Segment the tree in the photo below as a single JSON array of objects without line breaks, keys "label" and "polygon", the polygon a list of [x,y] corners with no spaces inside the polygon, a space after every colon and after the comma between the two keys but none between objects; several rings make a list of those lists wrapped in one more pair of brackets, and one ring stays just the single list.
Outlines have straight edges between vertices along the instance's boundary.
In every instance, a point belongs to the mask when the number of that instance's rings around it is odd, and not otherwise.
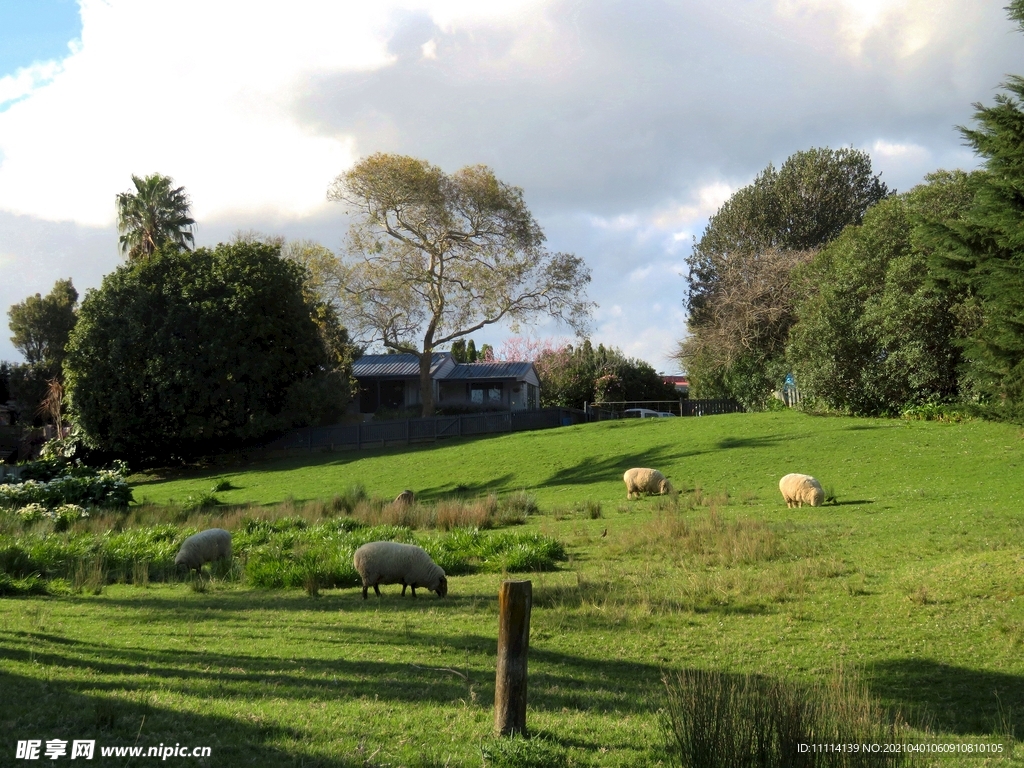
[{"label": "tree", "polygon": [[353,217],[340,273],[340,312],[363,343],[382,343],[387,349],[416,355],[420,362],[422,413],[429,416],[435,411],[430,366],[433,351],[491,324],[504,321],[515,327],[542,314],[558,319],[581,333],[586,329],[592,305],[583,296],[591,275],[583,260],[573,255],[546,251],[544,234],[523,201],[523,190],[500,181],[486,166],[469,166],[450,175],[422,160],[396,155],[374,154],[335,179],[327,194],[330,200],[346,202]]},{"label": "tree", "polygon": [[49,377],[60,376],[68,338],[77,320],[76,312],[78,295],[70,279],[56,281],[52,290],[45,298],[38,294],[26,298],[23,302],[11,306],[8,312],[12,343],[24,356],[28,364],[41,367]]},{"label": "tree", "polygon": [[[976,318],[963,339],[967,371],[983,397],[997,409],[1019,417],[1024,411],[1024,197],[1021,192],[1024,187],[1024,77],[1010,76],[992,107],[975,104],[975,128],[959,128],[967,142],[984,161],[983,172],[978,175],[971,206],[963,218],[936,223],[930,229],[934,250],[931,266],[938,282],[965,295],[964,308],[973,308]],[[1015,0],[1006,10],[1024,32],[1024,0]]]},{"label": "tree", "polygon": [[142,179],[132,174],[135,190],[116,195],[117,223],[120,249],[129,261],[151,257],[156,251],[187,250],[194,246],[193,230],[196,222],[190,216],[190,201],[183,187],[172,188],[173,180],[169,177],[158,174],[153,174]]},{"label": "tree", "polygon": [[960,395],[957,295],[936,285],[929,277],[929,244],[922,236],[927,223],[938,217],[948,219],[961,216],[971,200],[971,178],[962,172],[938,172],[910,193],[885,200],[867,212],[861,225],[848,227],[809,264],[797,271],[797,320],[791,329],[787,357],[806,402],[861,415],[896,415],[912,404],[955,400]]},{"label": "tree", "polygon": [[578,347],[546,345],[534,361],[541,381],[541,405],[581,408],[587,403],[604,402],[676,400],[678,396],[673,386],[665,383],[652,366],[641,360],[627,357],[617,348],[600,345],[595,349],[588,338]]},{"label": "tree", "polygon": [[303,294],[303,271],[299,265],[280,258],[278,248],[262,243],[241,243],[186,253],[174,250],[120,267],[84,299],[64,364],[71,412],[90,446],[142,458],[165,458],[221,449],[293,425],[337,418],[350,395],[348,372],[337,370],[340,361],[324,337],[342,333],[335,317],[317,316],[328,308],[309,302]]},{"label": "tree", "polygon": [[760,407],[785,375],[782,355],[792,318],[791,269],[810,258],[817,249],[837,236],[847,224],[859,224],[868,208],[891,193],[872,170],[868,154],[852,149],[813,148],[790,156],[778,171],[770,164],[752,183],[736,192],[713,216],[688,261],[688,326],[691,337],[681,343],[676,356],[688,371],[696,394],[735,397],[749,407]]}]

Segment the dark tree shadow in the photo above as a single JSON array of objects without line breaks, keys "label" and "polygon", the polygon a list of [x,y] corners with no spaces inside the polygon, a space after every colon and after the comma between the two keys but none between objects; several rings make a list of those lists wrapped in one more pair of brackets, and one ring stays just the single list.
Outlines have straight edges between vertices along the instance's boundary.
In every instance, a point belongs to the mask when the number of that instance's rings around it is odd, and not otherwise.
[{"label": "dark tree shadow", "polygon": [[673,445],[663,445],[644,452],[608,458],[588,457],[572,466],[559,469],[538,485],[542,487],[569,485],[583,485],[615,479],[619,480],[626,470],[635,467],[663,467],[670,462],[680,459],[700,455],[701,451],[680,451]]},{"label": "dark tree shadow", "polygon": [[773,447],[782,443],[791,443],[797,440],[806,439],[812,435],[808,434],[779,434],[748,437],[729,437],[723,438],[716,443],[716,448],[724,450],[738,448],[758,448]]},{"label": "dark tree shadow", "polygon": [[868,666],[867,672],[872,690],[883,699],[900,707],[908,721],[914,726],[965,735],[988,735],[994,733],[1001,718],[1006,718],[1018,737],[1024,735],[1024,676],[991,671],[974,670],[925,659],[892,659]]}]

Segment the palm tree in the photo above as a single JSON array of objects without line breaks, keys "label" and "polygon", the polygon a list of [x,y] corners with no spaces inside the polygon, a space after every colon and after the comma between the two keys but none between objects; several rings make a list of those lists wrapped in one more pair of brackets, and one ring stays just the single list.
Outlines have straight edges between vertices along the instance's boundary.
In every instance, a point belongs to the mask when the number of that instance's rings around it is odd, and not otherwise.
[{"label": "palm tree", "polygon": [[196,223],[190,216],[190,201],[183,187],[172,188],[173,180],[160,174],[153,174],[143,179],[131,175],[136,191],[121,193],[116,196],[117,222],[120,250],[131,260],[150,257],[156,250],[170,248],[181,250],[189,249],[194,246],[193,229]]}]

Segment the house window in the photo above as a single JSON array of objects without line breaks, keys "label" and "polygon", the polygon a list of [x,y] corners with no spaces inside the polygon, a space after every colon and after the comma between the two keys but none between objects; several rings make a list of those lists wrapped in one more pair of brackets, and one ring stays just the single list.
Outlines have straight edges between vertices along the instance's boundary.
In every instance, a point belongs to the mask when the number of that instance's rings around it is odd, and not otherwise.
[{"label": "house window", "polygon": [[503,392],[501,383],[494,383],[490,384],[470,384],[470,402],[474,405],[482,406],[486,405],[490,406],[501,405]]}]

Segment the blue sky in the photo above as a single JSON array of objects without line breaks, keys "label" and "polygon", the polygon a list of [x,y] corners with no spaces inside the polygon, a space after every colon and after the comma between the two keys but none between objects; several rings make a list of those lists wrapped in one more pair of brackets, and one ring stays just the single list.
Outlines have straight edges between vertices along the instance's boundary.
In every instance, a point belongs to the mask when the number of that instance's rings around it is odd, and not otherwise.
[{"label": "blue sky", "polygon": [[[0,311],[68,276],[83,294],[119,264],[113,202],[135,174],[164,173],[185,187],[193,200],[197,245],[214,245],[241,229],[317,241],[338,251],[349,225],[339,205],[325,200],[329,183],[359,158],[378,151],[415,155],[451,171],[483,162],[503,181],[519,186],[555,250],[577,253],[593,268],[590,298],[597,302],[592,337],[673,373],[672,349],[685,332],[685,258],[719,205],[766,167],[808,147],[854,147],[868,152],[889,188],[907,190],[938,168],[970,168],[978,164],[954,126],[971,123],[974,102],[991,103],[1007,73],[1023,71],[1024,38],[1005,17],[1005,0],[494,0],[419,0],[250,2],[241,0],[0,0]],[[497,326],[474,337],[497,346],[510,330]],[[0,360],[20,359],[4,332],[0,332]],[[533,336],[564,336],[566,330],[540,322]]]},{"label": "blue sky", "polygon": [[64,58],[69,54],[68,43],[81,37],[82,25],[76,0],[0,0],[0,77],[13,73],[20,67],[26,67],[37,62]]}]

